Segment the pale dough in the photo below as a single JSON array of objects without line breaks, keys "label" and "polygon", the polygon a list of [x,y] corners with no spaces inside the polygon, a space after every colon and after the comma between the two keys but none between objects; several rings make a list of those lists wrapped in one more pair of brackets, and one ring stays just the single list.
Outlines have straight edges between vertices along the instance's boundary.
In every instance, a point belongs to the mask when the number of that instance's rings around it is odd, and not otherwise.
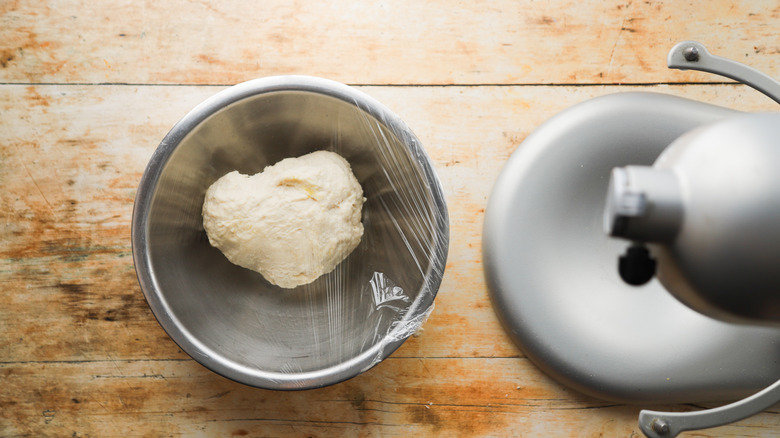
[{"label": "pale dough", "polygon": [[363,234],[361,212],[364,201],[363,192],[347,161],[338,154],[327,151],[318,151],[296,158],[289,158],[265,168],[263,172],[250,176],[234,171],[223,176],[207,189],[202,212],[204,227],[211,245],[221,250],[232,263],[259,272],[270,282],[284,288],[290,288],[309,283],[331,271],[357,247]]}]

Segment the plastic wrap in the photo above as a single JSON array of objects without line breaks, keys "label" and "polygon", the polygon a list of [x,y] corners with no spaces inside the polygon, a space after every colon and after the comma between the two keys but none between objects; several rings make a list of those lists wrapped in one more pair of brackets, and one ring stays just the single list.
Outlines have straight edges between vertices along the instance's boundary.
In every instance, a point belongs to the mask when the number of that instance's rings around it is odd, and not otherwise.
[{"label": "plastic wrap", "polygon": [[[305,389],[336,383],[365,371],[389,355],[420,327],[432,310],[445,265],[448,246],[448,216],[441,188],[430,162],[416,137],[399,118],[373,99],[350,87],[323,79],[298,76],[280,76],[252,81],[226,89],[194,109],[171,130],[153,155],[138,189],[133,219],[133,250],[139,282],[152,310],[169,335],[193,358],[220,374],[246,384],[273,389]],[[230,263],[219,250],[210,246],[202,226],[201,210],[205,191],[217,178],[233,170],[252,175],[282,159],[324,149],[338,153],[349,162],[366,198],[362,213],[364,234],[359,245],[335,270],[309,284],[286,290],[268,283],[261,275]]]}]

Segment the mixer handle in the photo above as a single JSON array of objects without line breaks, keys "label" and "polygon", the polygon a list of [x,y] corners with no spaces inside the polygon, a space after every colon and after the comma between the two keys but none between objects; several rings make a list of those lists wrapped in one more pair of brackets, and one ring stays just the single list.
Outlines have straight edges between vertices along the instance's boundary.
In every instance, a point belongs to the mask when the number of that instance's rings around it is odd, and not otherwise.
[{"label": "mixer handle", "polygon": [[747,65],[725,58],[713,55],[700,43],[693,41],[684,41],[675,45],[667,55],[667,66],[672,69],[704,71],[729,78],[745,84],[761,92],[780,104],[780,82],[769,76]]},{"label": "mixer handle", "polygon": [[641,411],[639,417],[639,424],[642,431],[650,438],[673,438],[683,431],[704,429],[724,425],[741,420],[764,410],[772,406],[780,400],[780,379],[774,384],[751,396],[728,405],[706,410],[691,412],[661,412],[646,410]]}]

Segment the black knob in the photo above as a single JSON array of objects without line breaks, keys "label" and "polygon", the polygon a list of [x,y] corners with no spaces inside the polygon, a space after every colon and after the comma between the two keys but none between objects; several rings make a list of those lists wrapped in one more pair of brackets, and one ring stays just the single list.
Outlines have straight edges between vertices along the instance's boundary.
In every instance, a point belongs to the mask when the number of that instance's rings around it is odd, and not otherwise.
[{"label": "black knob", "polygon": [[646,246],[640,243],[635,243],[628,248],[625,254],[619,257],[618,270],[621,278],[628,284],[635,286],[640,286],[645,284],[651,280],[655,274],[657,265],[656,260],[652,258],[649,251]]}]

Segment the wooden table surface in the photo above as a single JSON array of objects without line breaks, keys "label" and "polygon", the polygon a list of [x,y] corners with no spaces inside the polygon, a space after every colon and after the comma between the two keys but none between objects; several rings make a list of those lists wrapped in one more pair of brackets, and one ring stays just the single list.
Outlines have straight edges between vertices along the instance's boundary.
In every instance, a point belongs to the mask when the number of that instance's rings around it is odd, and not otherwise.
[{"label": "wooden table surface", "polygon": [[[705,2],[614,0],[368,1],[104,0],[0,1],[0,404],[0,436],[60,437],[145,436],[425,436],[640,437],[636,419],[640,407],[601,401],[571,391],[545,376],[510,341],[496,319],[485,286],[481,256],[481,225],[489,191],[507,158],[531,131],[560,110],[595,96],[631,90],[664,92],[743,110],[777,110],[776,104],[753,90],[712,75],[666,70],[665,55],[674,42],[694,38],[714,53],[741,61],[780,78],[780,5],[777,1]],[[209,372],[182,352],[157,324],[137,284],[131,255],[130,220],[136,188],[150,155],[174,123],[199,102],[234,83],[263,76],[295,73],[326,77],[350,84],[380,100],[403,118],[422,140],[442,181],[451,214],[451,241],[448,263],[433,313],[423,328],[389,358],[357,378],[327,388],[297,392],[277,392],[246,387]],[[780,436],[780,411],[775,408],[740,423],[687,436]]]}]

